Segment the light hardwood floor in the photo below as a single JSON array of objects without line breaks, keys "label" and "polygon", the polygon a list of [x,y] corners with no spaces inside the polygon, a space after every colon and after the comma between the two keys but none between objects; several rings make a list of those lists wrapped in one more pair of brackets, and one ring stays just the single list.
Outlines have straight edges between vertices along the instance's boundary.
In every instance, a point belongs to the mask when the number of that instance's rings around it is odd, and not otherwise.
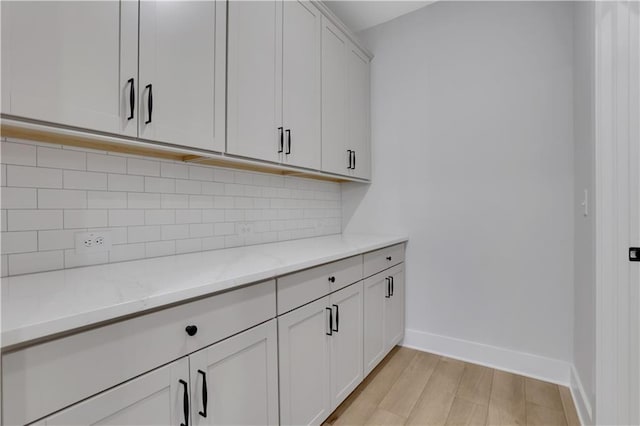
[{"label": "light hardwood floor", "polygon": [[324,425],[536,425],[547,426],[556,425],[579,426],[579,422],[569,390],[561,386],[481,366],[402,347],[396,347],[348,398],[328,418]]}]

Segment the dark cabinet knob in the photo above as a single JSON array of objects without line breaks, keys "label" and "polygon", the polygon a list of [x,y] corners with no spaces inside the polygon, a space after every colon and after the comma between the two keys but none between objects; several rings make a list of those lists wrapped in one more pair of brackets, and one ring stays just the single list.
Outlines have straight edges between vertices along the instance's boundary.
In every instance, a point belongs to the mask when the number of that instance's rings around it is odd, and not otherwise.
[{"label": "dark cabinet knob", "polygon": [[185,329],[186,333],[190,336],[194,336],[197,332],[197,326],[193,325],[188,325]]},{"label": "dark cabinet knob", "polygon": [[392,258],[393,257],[389,256],[385,258],[389,261],[393,260],[392,259]]},{"label": "dark cabinet knob", "polygon": [[335,276],[331,276],[328,278],[329,282],[334,283],[335,281]]}]

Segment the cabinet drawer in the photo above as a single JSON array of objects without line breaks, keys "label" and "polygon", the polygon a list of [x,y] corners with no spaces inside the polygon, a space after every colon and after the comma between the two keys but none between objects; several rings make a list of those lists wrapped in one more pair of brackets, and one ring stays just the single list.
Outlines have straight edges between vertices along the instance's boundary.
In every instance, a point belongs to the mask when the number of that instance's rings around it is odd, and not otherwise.
[{"label": "cabinet drawer", "polygon": [[364,277],[369,277],[381,271],[404,261],[405,253],[405,245],[402,243],[364,254]]},{"label": "cabinet drawer", "polygon": [[[28,423],[89,396],[249,328],[275,316],[275,281],[271,280],[201,299],[29,347],[3,355],[2,361],[3,399],[4,424],[11,425]],[[186,325],[196,325],[198,329],[194,336],[188,336],[185,330]]]},{"label": "cabinet drawer", "polygon": [[278,279],[277,285],[278,297],[278,315],[287,312],[307,303],[322,297],[330,293],[362,279],[362,256],[359,255],[342,260],[288,275]]}]

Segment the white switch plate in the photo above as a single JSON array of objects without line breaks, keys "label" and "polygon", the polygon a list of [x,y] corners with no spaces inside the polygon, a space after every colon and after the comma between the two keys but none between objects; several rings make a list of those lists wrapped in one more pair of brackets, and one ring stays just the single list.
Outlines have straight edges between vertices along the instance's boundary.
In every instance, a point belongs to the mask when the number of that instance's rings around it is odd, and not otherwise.
[{"label": "white switch plate", "polygon": [[100,232],[79,232],[75,234],[75,245],[76,253],[90,253],[108,251],[111,249],[112,245],[111,231],[102,231]]}]

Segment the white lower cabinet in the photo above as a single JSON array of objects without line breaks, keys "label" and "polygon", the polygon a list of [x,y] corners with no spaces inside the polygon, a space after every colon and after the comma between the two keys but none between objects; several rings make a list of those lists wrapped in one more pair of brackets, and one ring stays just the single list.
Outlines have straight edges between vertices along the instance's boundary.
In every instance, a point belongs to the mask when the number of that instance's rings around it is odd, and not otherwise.
[{"label": "white lower cabinet", "polygon": [[334,325],[330,342],[331,392],[331,410],[335,409],[359,384],[363,378],[363,283],[361,281],[330,295],[331,306],[334,310],[332,321]]},{"label": "white lower cabinet", "polygon": [[278,425],[277,340],[276,319],[268,322],[201,350],[93,397],[47,418],[36,424],[49,425],[250,425]]},{"label": "white lower cabinet", "polygon": [[400,264],[364,280],[364,367],[365,377],[380,362],[393,347],[401,341],[404,335],[404,265]]},{"label": "white lower cabinet", "polygon": [[279,317],[280,395],[280,408],[282,425],[312,425],[322,423],[329,415],[358,385],[363,380],[362,357],[363,331],[362,323],[363,315],[362,282],[359,282]]},{"label": "white lower cabinet", "polygon": [[276,320],[273,320],[197,352],[189,356],[190,368],[192,425],[278,425],[277,329]]},{"label": "white lower cabinet", "polygon": [[280,381],[280,418],[282,425],[301,425],[320,424],[331,412],[329,393],[329,368],[330,361],[329,348],[331,328],[329,321],[331,308],[328,295],[316,301],[278,317]]},{"label": "white lower cabinet", "polygon": [[[35,424],[68,426],[73,425],[170,425],[187,424],[184,417],[189,415],[188,406],[188,388],[189,362],[186,357],[141,376],[42,420]],[[187,411],[184,405],[185,398],[187,402]]]}]

